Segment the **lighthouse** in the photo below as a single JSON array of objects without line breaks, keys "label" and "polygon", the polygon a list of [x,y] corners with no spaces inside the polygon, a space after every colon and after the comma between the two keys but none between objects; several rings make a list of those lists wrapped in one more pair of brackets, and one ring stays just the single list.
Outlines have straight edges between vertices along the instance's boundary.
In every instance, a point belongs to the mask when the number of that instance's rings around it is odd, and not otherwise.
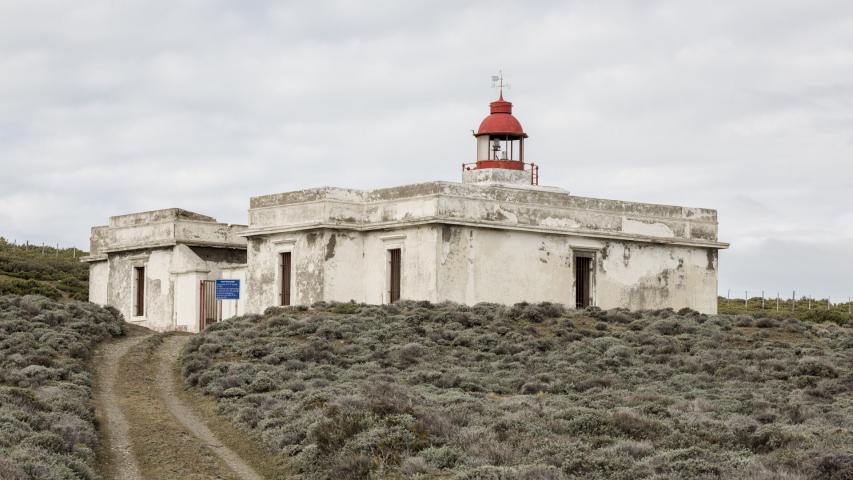
[{"label": "lighthouse", "polygon": [[490,114],[483,119],[474,135],[476,139],[476,162],[463,164],[463,183],[500,183],[538,185],[538,165],[525,161],[525,139],[529,136],[524,131],[520,122],[512,113],[513,104],[503,98],[503,80],[500,76],[500,90],[498,99],[490,103]]},{"label": "lighthouse", "polygon": [[[441,180],[366,190],[329,186],[254,196],[249,200],[248,225],[224,225],[205,215],[174,208],[111,217],[108,225],[92,227],[90,254],[90,301],[117,307],[130,321],[157,330],[198,331],[229,316],[262,312],[273,306],[309,306],[317,302],[394,303],[405,299],[473,305],[480,303],[554,302],[572,308],[691,309],[704,313],[716,313],[718,251],[729,246],[717,238],[717,212],[713,209],[651,204],[577,196],[558,186],[539,186],[538,165],[527,159],[527,135],[505,96],[503,76],[493,76],[499,93],[475,132],[476,156],[462,165],[462,182]],[[236,297],[219,298],[216,285],[223,280],[237,286]]]}]

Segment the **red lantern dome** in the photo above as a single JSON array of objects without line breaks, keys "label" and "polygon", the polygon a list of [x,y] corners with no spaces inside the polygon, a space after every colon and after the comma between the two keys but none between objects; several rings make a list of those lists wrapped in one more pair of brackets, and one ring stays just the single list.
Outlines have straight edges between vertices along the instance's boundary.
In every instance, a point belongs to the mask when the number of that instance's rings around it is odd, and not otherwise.
[{"label": "red lantern dome", "polygon": [[463,178],[483,178],[498,179],[502,182],[516,183],[523,178],[525,172],[529,172],[531,185],[538,185],[538,165],[525,161],[525,140],[528,136],[524,131],[519,121],[512,114],[512,103],[503,99],[503,89],[505,85],[502,75],[492,76],[492,80],[500,89],[499,98],[490,103],[490,115],[483,119],[476,133],[472,132],[477,142],[477,150],[476,163],[462,163]]},{"label": "red lantern dome", "polygon": [[490,103],[490,115],[485,118],[481,123],[476,136],[485,135],[508,135],[516,137],[528,137],[523,131],[521,124],[512,114],[512,103],[504,100],[501,93],[499,99]]}]

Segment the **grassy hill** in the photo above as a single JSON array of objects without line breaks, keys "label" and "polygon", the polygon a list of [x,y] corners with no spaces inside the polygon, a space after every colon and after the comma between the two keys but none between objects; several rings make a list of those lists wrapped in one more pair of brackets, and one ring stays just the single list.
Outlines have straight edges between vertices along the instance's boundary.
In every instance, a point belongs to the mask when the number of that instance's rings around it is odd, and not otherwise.
[{"label": "grassy hill", "polygon": [[820,324],[746,316],[707,316],[688,311],[565,311],[558,305],[474,306],[405,302],[392,306],[318,304],[312,308],[273,308],[261,316],[248,316],[219,323],[191,340],[181,359],[186,383],[216,399],[221,413],[272,451],[286,456],[304,479],[420,478],[484,480],[749,478],[754,479],[853,479],[853,332],[834,323]]},{"label": "grassy hill", "polygon": [[761,297],[754,297],[747,300],[741,299],[727,299],[723,297],[718,297],[718,312],[722,314],[741,315],[745,314],[758,317],[781,318],[794,318],[809,322],[833,322],[841,325],[848,324],[853,324],[852,305],[848,303],[840,303],[830,304],[829,299],[814,299],[810,300],[803,298],[794,301],[790,299],[780,300],[777,308],[776,299],[765,299],[763,305]]},{"label": "grassy hill", "polygon": [[56,302],[41,296],[0,296],[0,480],[52,479],[77,479],[96,480],[100,478],[95,471],[95,453],[99,446],[92,403],[91,376],[86,364],[91,349],[99,340],[123,334],[123,322],[119,313],[113,309],[104,308],[85,302]]},{"label": "grassy hill", "polygon": [[79,262],[79,258],[87,253],[75,248],[59,249],[44,246],[15,245],[0,237],[0,294],[14,294],[18,295],[37,294],[56,300],[60,299],[88,301],[88,265]]}]

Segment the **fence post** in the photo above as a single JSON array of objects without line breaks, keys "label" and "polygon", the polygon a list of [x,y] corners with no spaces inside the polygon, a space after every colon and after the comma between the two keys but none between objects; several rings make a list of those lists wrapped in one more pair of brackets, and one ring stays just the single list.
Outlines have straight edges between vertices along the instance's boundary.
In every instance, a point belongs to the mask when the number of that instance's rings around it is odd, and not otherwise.
[{"label": "fence post", "polygon": [[745,308],[749,309],[748,308],[748,291],[745,291]]},{"label": "fence post", "polygon": [[796,295],[796,291],[794,290],[792,294],[792,303],[791,312],[793,313],[795,310]]}]

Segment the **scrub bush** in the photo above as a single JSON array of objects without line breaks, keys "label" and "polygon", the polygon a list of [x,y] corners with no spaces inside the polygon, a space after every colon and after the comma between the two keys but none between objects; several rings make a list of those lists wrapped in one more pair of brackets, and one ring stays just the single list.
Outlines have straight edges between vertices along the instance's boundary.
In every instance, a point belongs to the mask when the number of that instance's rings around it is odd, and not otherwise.
[{"label": "scrub bush", "polygon": [[853,334],[845,327],[705,314],[689,311],[567,310],[555,304],[478,305],[434,304],[405,301],[396,305],[318,304],[306,309],[274,308],[264,315],[223,321],[191,341],[181,356],[186,383],[216,398],[221,412],[270,448],[289,453],[299,474],[306,480],[349,478],[496,479],[775,478],[849,478],[853,406],[848,398],[853,386]]},{"label": "scrub bush", "polygon": [[11,244],[0,236],[0,295],[39,295],[54,299],[72,299],[86,302],[88,298],[88,281],[89,267],[78,260],[86,253],[72,248],[58,250],[52,247],[40,247]]},{"label": "scrub bush", "polygon": [[43,479],[100,479],[94,471],[95,452],[98,444],[91,390],[91,375],[86,370],[86,362],[94,345],[105,338],[123,335],[123,320],[116,310],[82,302],[60,303],[41,296],[0,296],[0,479],[20,480]]}]

